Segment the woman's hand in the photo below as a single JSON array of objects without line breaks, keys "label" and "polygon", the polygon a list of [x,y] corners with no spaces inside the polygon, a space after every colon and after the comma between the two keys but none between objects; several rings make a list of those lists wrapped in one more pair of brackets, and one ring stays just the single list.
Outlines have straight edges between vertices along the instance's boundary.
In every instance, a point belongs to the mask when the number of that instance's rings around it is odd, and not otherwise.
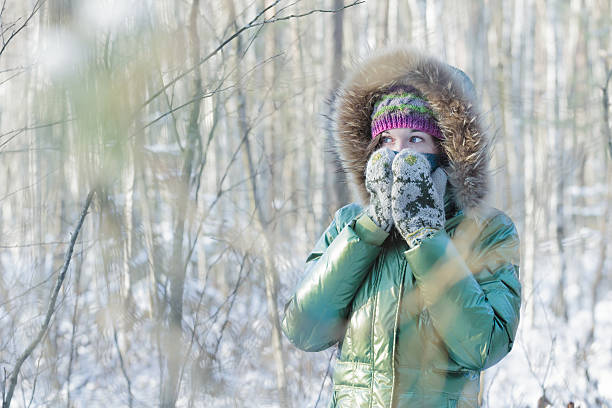
[{"label": "woman's hand", "polygon": [[446,182],[446,175],[440,167],[430,176],[431,167],[427,159],[422,155],[409,149],[404,149],[395,156],[392,165],[393,180],[392,189],[392,218],[398,230],[411,247],[415,245],[418,239],[422,239],[444,228],[445,220],[443,196]]},{"label": "woman's hand", "polygon": [[390,231],[393,225],[393,220],[391,211],[391,198],[393,177],[392,170],[392,165],[395,155],[393,151],[387,148],[382,148],[371,154],[366,167],[366,179],[365,184],[366,188],[370,193],[370,204],[366,211],[367,215],[381,228],[387,232]]}]

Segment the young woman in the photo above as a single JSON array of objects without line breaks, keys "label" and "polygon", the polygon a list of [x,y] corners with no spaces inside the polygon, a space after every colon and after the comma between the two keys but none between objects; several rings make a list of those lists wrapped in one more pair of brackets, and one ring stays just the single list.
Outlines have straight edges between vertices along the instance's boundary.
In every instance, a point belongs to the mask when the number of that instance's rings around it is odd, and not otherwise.
[{"label": "young woman", "polygon": [[336,102],[336,142],[345,167],[359,193],[363,204],[352,203],[340,209],[307,258],[304,277],[286,306],[282,329],[291,342],[304,351],[320,351],[338,343],[338,353],[333,375],[333,395],[329,407],[371,408],[408,407],[476,407],[480,372],[498,362],[511,350],[519,321],[520,300],[519,265],[519,239],[514,224],[506,214],[485,204],[488,188],[488,145],[471,80],[461,71],[409,48],[381,52],[362,63],[341,87]]}]

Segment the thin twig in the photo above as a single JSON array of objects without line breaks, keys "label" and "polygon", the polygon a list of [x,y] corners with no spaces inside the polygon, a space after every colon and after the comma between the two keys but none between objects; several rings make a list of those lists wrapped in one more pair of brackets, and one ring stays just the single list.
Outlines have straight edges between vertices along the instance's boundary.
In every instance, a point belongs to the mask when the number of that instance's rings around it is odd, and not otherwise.
[{"label": "thin twig", "polygon": [[319,404],[324,386],[327,379],[329,375],[331,364],[331,362],[335,353],[335,351],[331,353],[326,371],[326,373],[322,382],[321,385],[316,403],[315,402],[314,408],[317,408],[318,404]]},{"label": "thin twig", "polygon": [[[81,261],[77,268],[75,280],[75,296],[72,319],[72,330],[70,342],[70,348],[68,366],[68,370],[66,378],[66,387],[67,393],[66,404],[67,408],[71,407],[70,398],[70,379],[71,381],[73,363],[75,356],[75,341],[77,333],[78,319],[78,311],[80,292],[80,284],[83,261],[81,257]],[[82,239],[80,244],[83,245]]]},{"label": "thin twig", "polygon": [[3,201],[13,195],[37,185],[47,178],[51,175],[59,171],[59,168],[49,172],[33,183],[24,187],[20,188],[17,190],[11,192],[0,198],[0,202]]},{"label": "thin twig", "polygon": [[49,241],[47,242],[29,243],[17,245],[12,245],[0,244],[0,249],[20,248],[33,247],[41,246],[56,245],[60,245],[67,244],[70,242],[64,241]]},{"label": "thin twig", "polygon": [[41,353],[41,354],[37,360],[36,369],[36,375],[35,375],[33,383],[29,403],[28,401],[27,408],[31,406],[35,395],[37,382],[40,371],[40,364],[44,354]]},{"label": "thin twig", "polygon": [[254,27],[260,25],[278,22],[279,21],[289,20],[289,19],[305,17],[315,13],[334,13],[342,10],[365,2],[365,0],[358,0],[348,5],[335,9],[330,10],[320,9],[315,9],[305,13],[299,14],[292,14],[287,16],[281,17],[271,18],[254,24],[249,27]]},{"label": "thin twig", "polygon": [[72,121],[75,119],[69,118],[71,119],[60,120],[48,123],[39,124],[30,126],[26,126],[14,129],[2,134],[0,134],[0,138],[11,134],[16,132],[20,132],[29,130],[33,130],[48,127],[55,126],[55,125],[67,123]]},{"label": "thin twig", "polygon": [[[30,287],[19,294],[0,303],[0,308],[11,303],[15,300],[19,298],[23,297],[30,293],[34,290],[48,282],[55,274],[60,268],[58,267],[50,273],[44,279],[39,282],[35,284],[30,286]],[[91,249],[95,244],[93,244],[88,247],[84,249],[77,253],[77,255],[81,255],[87,250]],[[88,241],[81,241],[81,245],[85,242],[90,242]],[[97,241],[92,241],[97,243]]]},{"label": "thin twig", "polygon": [[118,354],[120,365],[121,370],[124,377],[126,381],[128,390],[128,407],[132,408],[133,404],[133,395],[131,387],[131,381],[126,370],[122,353],[121,352],[118,341],[117,330],[113,324],[113,333],[114,343]]},{"label": "thin twig", "polygon": [[[244,269],[245,264],[250,254],[246,253],[243,258],[240,267],[239,275],[235,287],[230,295],[231,300],[228,307],[225,319],[221,327],[219,336],[217,340],[213,355],[217,357],[219,347],[223,337],[224,332],[230,320],[230,316],[237,294],[239,288],[243,280],[242,276]],[[247,276],[248,277],[252,269],[248,269]]]}]

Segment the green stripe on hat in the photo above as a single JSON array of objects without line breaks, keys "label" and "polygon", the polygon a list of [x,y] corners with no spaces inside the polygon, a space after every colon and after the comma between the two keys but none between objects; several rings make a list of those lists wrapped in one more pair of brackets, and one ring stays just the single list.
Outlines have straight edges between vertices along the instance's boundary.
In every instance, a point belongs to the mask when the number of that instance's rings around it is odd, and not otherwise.
[{"label": "green stripe on hat", "polygon": [[426,114],[435,118],[435,114],[432,110],[425,107],[409,104],[401,104],[397,105],[391,105],[383,107],[378,109],[372,118],[375,119],[384,114],[396,111],[404,111],[408,112],[415,111],[421,113]]},{"label": "green stripe on hat", "polygon": [[374,108],[374,110],[376,110],[380,103],[384,101],[389,99],[402,98],[407,98],[423,100],[423,98],[416,94],[407,92],[403,92],[405,93],[394,93],[388,94],[381,96],[379,100],[375,103]]}]

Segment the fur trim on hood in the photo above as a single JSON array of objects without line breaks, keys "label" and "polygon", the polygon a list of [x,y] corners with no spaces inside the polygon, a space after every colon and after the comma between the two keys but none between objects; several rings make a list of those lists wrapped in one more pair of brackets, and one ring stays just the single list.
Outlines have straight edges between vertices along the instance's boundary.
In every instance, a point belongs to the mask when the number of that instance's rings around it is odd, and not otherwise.
[{"label": "fur trim on hood", "polygon": [[439,125],[445,138],[441,143],[449,163],[444,167],[448,175],[450,191],[457,206],[465,211],[477,210],[483,206],[488,190],[489,143],[485,132],[481,114],[477,106],[477,100],[471,80],[460,70],[411,48],[401,48],[381,51],[367,58],[357,66],[340,87],[334,100],[333,128],[336,147],[345,171],[357,188],[362,202],[369,203],[369,195],[365,187],[365,167],[367,163],[367,148],[371,140],[370,119],[374,104],[380,95],[389,87],[400,84],[413,86],[426,98],[437,117]]}]

